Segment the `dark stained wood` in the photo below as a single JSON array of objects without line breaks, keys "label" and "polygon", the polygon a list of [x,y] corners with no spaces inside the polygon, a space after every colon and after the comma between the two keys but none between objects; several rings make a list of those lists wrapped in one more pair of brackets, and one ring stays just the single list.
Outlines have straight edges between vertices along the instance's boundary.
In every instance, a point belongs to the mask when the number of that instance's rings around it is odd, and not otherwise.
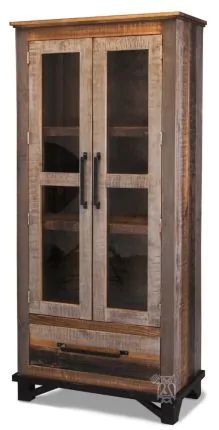
[{"label": "dark stained wood", "polygon": [[44,136],[62,136],[60,137],[67,136],[79,136],[79,127],[67,127],[69,126],[62,127],[46,126],[48,127],[43,127],[43,132]]},{"label": "dark stained wood", "polygon": [[69,231],[79,231],[79,223],[78,216],[73,214],[57,214],[49,213],[51,214],[46,214],[46,216],[44,216],[43,226],[45,230],[50,230]]},{"label": "dark stained wood", "polygon": [[190,165],[191,161],[190,140],[191,139],[190,132],[190,120],[191,116],[190,101],[191,78],[190,67],[190,63],[192,55],[191,42],[191,35],[192,23],[183,23],[183,42],[183,76],[182,101],[183,105],[182,120],[182,124],[183,130],[181,148],[181,163],[180,163],[178,175],[181,175],[181,204],[179,202],[181,214],[181,238],[182,242],[181,247],[181,286],[181,309],[180,307],[181,315],[181,370],[181,385],[183,386],[188,382],[189,372],[189,341],[190,337],[189,322],[190,281],[190,270],[191,248],[190,246],[191,230],[190,220],[191,216],[191,197],[190,193],[191,173]]},{"label": "dark stained wood", "polygon": [[133,22],[146,21],[167,20],[175,18],[180,18],[184,20],[194,21],[204,26],[207,22],[193,16],[178,11],[176,12],[164,12],[156,13],[134,14],[126,15],[108,16],[104,16],[81,18],[53,19],[49,20],[20,21],[10,22],[13,27],[31,28],[46,27],[53,27],[70,25],[91,24],[98,24],[103,23],[105,24],[113,22],[121,23],[122,22]]},{"label": "dark stained wood", "polygon": [[146,221],[145,223],[145,218],[143,217],[139,217],[111,216],[113,217],[109,217],[109,232],[115,234],[128,234],[143,235],[147,235],[148,231],[148,226]]},{"label": "dark stained wood", "polygon": [[191,78],[190,81],[190,173],[191,177],[190,184],[190,277],[189,316],[189,361],[188,376],[193,375],[199,371],[201,367],[201,195],[202,179],[201,181],[202,158],[202,71],[203,67],[202,63],[203,47],[203,31],[201,27],[194,25],[191,31],[190,69]]},{"label": "dark stained wood", "polygon": [[148,127],[140,126],[135,126],[137,127],[131,126],[112,126],[110,127],[109,128],[109,133],[112,138],[112,136],[115,137],[143,137],[148,136]]},{"label": "dark stained wood", "polygon": [[[143,217],[127,217],[123,216],[119,217],[114,216],[109,218],[109,222],[108,226],[109,228],[109,232],[115,234],[124,234],[147,235],[148,231],[148,226]],[[78,217],[73,214],[50,214],[45,215],[43,225],[46,230],[74,231],[79,231],[79,226]]]},{"label": "dark stained wood", "polygon": [[159,374],[159,362],[148,362],[141,360],[132,361],[123,356],[117,358],[96,356],[87,354],[77,353],[64,352],[57,348],[44,348],[36,346],[30,346],[30,364],[35,365],[52,367],[77,371],[90,372],[97,372],[100,374],[123,377],[135,378],[140,379],[147,380],[155,374]]},{"label": "dark stained wood", "polygon": [[96,373],[83,372],[59,369],[33,365],[25,366],[25,375],[44,377],[52,379],[67,380],[77,383],[99,386],[130,390],[134,392],[138,392],[157,393],[157,384],[155,384],[149,380],[145,380],[126,378],[119,377],[108,375],[103,375]]},{"label": "dark stained wood", "polygon": [[28,45],[25,31],[16,30],[16,41],[17,95],[17,284],[18,292],[17,296],[18,318],[18,370],[22,373],[29,360],[29,350],[28,309],[28,285],[29,281],[28,264],[28,254],[29,250],[28,239],[28,225],[27,221],[28,213],[28,147],[27,142],[28,120],[28,74],[27,55]]},{"label": "dark stained wood", "polygon": [[190,359],[194,362],[194,368],[193,372],[196,373],[201,367],[201,214],[202,192],[202,87],[203,65],[203,30],[200,26],[196,26],[196,34],[195,43],[193,46],[193,53],[195,50],[195,77],[196,81],[195,85],[196,91],[196,97],[192,102],[195,106],[196,127],[195,142],[195,182],[194,186],[195,190],[195,203],[194,224],[195,234],[194,259],[192,274],[194,273],[191,284],[191,290],[194,291],[194,306],[191,313],[191,319],[194,326],[193,348],[192,353],[193,358]]},{"label": "dark stained wood", "polygon": [[160,329],[158,327],[144,326],[137,326],[128,324],[124,324],[96,321],[82,320],[78,319],[68,318],[55,317],[44,315],[30,314],[29,318],[31,324],[36,324],[54,326],[66,327],[82,329],[89,330],[120,333],[134,335],[139,335],[155,337],[159,337],[160,333]]}]

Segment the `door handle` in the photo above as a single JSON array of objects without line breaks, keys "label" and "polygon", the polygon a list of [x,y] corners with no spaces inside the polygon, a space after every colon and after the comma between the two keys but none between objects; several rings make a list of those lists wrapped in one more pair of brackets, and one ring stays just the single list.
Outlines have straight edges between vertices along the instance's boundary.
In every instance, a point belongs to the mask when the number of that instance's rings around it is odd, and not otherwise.
[{"label": "door handle", "polygon": [[83,206],[84,209],[86,209],[88,205],[87,206],[87,202],[85,199],[85,164],[85,160],[87,160],[87,152],[83,152],[83,156],[80,157],[80,205]]},{"label": "door handle", "polygon": [[95,157],[94,158],[94,181],[93,198],[93,203],[96,208],[96,209],[100,209],[100,202],[98,196],[98,170],[99,170],[98,166],[101,159],[101,155],[100,152],[97,152]]}]

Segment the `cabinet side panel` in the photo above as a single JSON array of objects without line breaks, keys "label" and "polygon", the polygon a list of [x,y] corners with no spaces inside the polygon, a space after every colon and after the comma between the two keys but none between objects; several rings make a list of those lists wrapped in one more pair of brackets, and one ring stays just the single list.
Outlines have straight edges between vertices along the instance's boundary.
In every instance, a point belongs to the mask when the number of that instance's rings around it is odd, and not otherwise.
[{"label": "cabinet side panel", "polygon": [[190,365],[188,373],[193,374],[200,370],[201,366],[201,212],[202,176],[201,169],[202,171],[202,88],[203,48],[203,27],[193,24],[191,36],[191,79],[190,83],[191,92],[190,107],[191,111],[190,118],[190,144],[191,158],[190,165],[191,183],[190,187],[191,215],[190,222],[191,228],[190,281],[190,341],[189,346],[190,356],[189,361]]},{"label": "cabinet side panel", "polygon": [[163,91],[163,137],[162,160],[162,276],[161,337],[161,376],[174,376],[177,391],[189,382],[190,378],[194,376],[200,368],[200,348],[201,325],[200,321],[201,303],[201,170],[201,124],[202,108],[201,104],[202,92],[202,30],[197,25],[179,20],[164,25]]},{"label": "cabinet side panel", "polygon": [[201,128],[200,124],[201,118],[201,99],[202,86],[199,81],[202,74],[202,58],[201,47],[202,43],[197,25],[183,22],[183,111],[182,116],[183,136],[181,152],[181,168],[178,173],[182,179],[182,189],[180,193],[179,208],[181,212],[181,269],[181,302],[180,306],[181,342],[182,359],[181,362],[181,386],[186,385],[189,381],[200,369],[200,337],[201,333],[200,320],[201,305],[200,301],[201,283],[200,275],[201,265],[200,257],[201,245],[201,227],[200,225],[201,213]]},{"label": "cabinet side panel", "polygon": [[18,338],[18,371],[22,373],[29,361],[29,345],[28,322],[28,224],[27,220],[28,212],[28,147],[27,142],[28,120],[28,76],[27,53],[28,48],[27,35],[27,31],[16,30],[17,81],[17,268],[17,280],[18,294],[17,298]]},{"label": "cabinet side panel", "polygon": [[161,275],[161,376],[170,376],[175,378],[176,388],[180,386],[181,349],[180,336],[180,320],[178,306],[180,299],[180,289],[178,283],[179,275],[177,271],[178,262],[177,257],[179,237],[179,232],[177,228],[177,215],[176,210],[179,185],[178,184],[177,168],[178,152],[181,137],[179,128],[181,124],[180,117],[181,101],[177,98],[176,93],[180,93],[181,76],[182,64],[181,66],[182,54],[179,50],[179,38],[181,30],[178,21],[170,21],[163,26],[163,86],[162,117],[163,145],[162,143],[162,252]]}]

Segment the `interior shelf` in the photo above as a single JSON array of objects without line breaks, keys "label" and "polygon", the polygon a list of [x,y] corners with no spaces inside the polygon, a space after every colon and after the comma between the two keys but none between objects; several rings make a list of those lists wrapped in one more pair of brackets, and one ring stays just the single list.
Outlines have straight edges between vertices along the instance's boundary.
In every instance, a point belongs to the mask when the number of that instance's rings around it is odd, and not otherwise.
[{"label": "interior shelf", "polygon": [[[145,217],[132,217],[112,216],[109,221],[109,232],[115,234],[133,234],[146,235],[148,231],[148,227]],[[47,214],[44,218],[43,225],[45,230],[73,231],[77,232],[79,229],[79,223],[77,215],[67,214]]]},{"label": "interior shelf", "polygon": [[144,137],[148,135],[148,127],[142,126],[110,126],[108,130],[110,136],[113,137]]},{"label": "interior shelf", "polygon": [[[142,126],[110,126],[108,130],[110,136],[113,137],[144,137],[148,135],[148,127]],[[78,136],[79,134],[79,127],[76,126],[72,127],[67,126],[65,127],[47,126],[49,127],[43,127],[43,134],[48,137],[51,136]]]},{"label": "interior shelf", "polygon": [[109,218],[109,229],[110,233],[117,234],[138,234],[142,235],[147,234],[148,228],[146,218],[142,217],[132,217],[118,216],[114,216]]},{"label": "interior shelf", "polygon": [[48,136],[46,137],[52,136],[54,137],[59,136],[63,137],[64,136],[78,136],[79,134],[79,127],[77,126],[72,127],[66,126],[62,127],[51,126],[47,127],[43,127],[43,132],[44,136]]}]

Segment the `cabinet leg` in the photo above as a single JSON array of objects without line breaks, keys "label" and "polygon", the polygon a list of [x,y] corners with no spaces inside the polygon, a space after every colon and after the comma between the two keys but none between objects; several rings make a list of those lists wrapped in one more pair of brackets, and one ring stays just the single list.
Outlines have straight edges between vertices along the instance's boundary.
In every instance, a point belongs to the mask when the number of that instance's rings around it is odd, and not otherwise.
[{"label": "cabinet leg", "polygon": [[200,397],[201,393],[201,381],[198,381],[193,387],[191,391],[190,391],[186,397],[189,398],[194,399],[198,399]]},{"label": "cabinet leg", "polygon": [[162,403],[161,406],[161,422],[165,424],[169,424],[171,425],[175,424],[178,420],[181,407],[182,401],[181,399],[177,399],[173,401],[171,402],[173,403]]},{"label": "cabinet leg", "polygon": [[18,383],[18,400],[25,401],[30,401],[34,399],[35,397],[35,384],[29,382],[25,380],[19,380]]}]

